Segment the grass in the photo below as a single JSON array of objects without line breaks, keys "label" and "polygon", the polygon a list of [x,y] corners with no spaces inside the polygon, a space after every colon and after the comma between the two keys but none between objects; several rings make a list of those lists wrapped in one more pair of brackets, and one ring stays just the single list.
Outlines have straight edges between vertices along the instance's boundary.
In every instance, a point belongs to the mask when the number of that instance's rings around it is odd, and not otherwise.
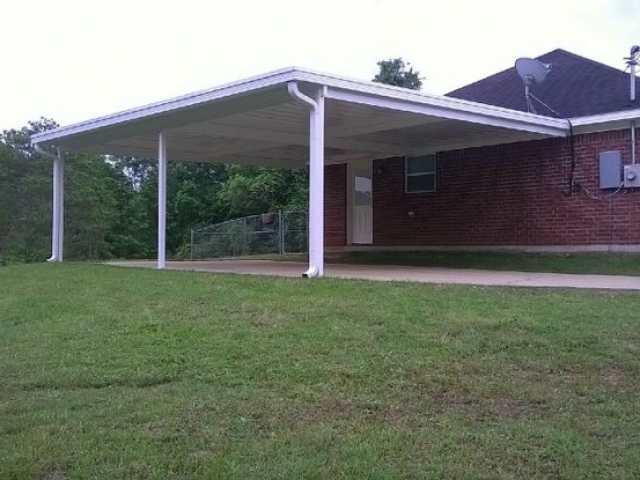
[{"label": "grass", "polygon": [[130,269],[85,264],[2,266],[0,277],[0,479],[44,478],[161,479],[214,478],[636,478],[640,477],[640,295],[628,293],[453,287],[359,281],[283,279]]},{"label": "grass", "polygon": [[452,251],[447,252],[427,251],[415,251],[411,252],[352,252],[343,255],[332,261],[347,263],[378,265],[400,265],[457,268],[470,268],[513,271],[593,274],[640,275],[640,254],[608,253],[533,253],[511,252],[474,252]]}]

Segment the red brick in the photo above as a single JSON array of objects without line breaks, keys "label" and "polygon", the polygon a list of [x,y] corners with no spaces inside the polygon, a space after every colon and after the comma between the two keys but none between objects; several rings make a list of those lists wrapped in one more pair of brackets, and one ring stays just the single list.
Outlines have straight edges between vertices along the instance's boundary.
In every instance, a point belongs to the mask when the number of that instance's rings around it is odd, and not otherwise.
[{"label": "red brick", "polygon": [[[437,193],[405,194],[404,189],[404,163],[402,157],[375,161],[373,185],[374,225],[374,244],[379,246],[418,245],[549,245],[640,244],[640,191],[623,191],[612,197],[598,188],[598,153],[607,150],[621,150],[625,164],[630,162],[630,131],[618,131],[580,135],[575,138],[576,161],[574,177],[582,189],[567,196],[571,165],[571,155],[568,139],[550,139],[444,152],[437,154]],[[326,168],[325,211],[325,241],[328,246],[346,245],[346,165],[334,165]],[[587,190],[600,199],[594,200],[587,195]]]}]

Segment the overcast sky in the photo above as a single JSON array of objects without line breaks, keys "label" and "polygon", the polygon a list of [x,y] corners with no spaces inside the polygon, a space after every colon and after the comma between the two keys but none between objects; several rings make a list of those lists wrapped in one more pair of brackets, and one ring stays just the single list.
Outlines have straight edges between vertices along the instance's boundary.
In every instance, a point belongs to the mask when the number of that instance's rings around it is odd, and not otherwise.
[{"label": "overcast sky", "polygon": [[537,56],[558,47],[621,68],[631,45],[640,43],[640,1],[636,0],[320,0],[173,0],[16,0],[3,12],[0,39],[3,54],[0,75],[0,130],[19,127],[43,115],[68,124],[288,66],[297,66],[368,80],[376,73],[376,61],[397,56],[406,59],[426,78],[423,90],[440,94],[509,67],[519,56]]}]

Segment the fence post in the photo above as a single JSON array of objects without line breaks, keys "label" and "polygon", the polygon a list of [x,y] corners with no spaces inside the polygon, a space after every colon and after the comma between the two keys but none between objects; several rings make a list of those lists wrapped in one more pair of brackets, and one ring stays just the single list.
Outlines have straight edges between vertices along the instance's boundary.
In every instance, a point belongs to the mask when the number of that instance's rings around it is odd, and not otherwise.
[{"label": "fence post", "polygon": [[190,234],[190,260],[193,261],[193,257],[194,241],[194,231],[195,230],[191,229]]},{"label": "fence post", "polygon": [[243,248],[242,255],[246,257],[247,245],[247,224],[246,220],[247,216],[243,217]]},{"label": "fence post", "polygon": [[278,210],[278,217],[279,239],[279,251],[280,255],[284,254],[285,253],[284,244],[284,232],[282,216],[282,210]]}]

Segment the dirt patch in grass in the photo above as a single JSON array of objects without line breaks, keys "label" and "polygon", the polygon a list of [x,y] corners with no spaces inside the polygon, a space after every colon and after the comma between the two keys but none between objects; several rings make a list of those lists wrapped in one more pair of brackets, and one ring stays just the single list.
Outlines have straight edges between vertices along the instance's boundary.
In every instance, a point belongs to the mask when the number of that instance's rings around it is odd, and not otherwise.
[{"label": "dirt patch in grass", "polygon": [[523,416],[536,416],[544,414],[549,411],[551,407],[545,400],[537,399],[500,398],[495,398],[487,401],[487,405],[492,413],[498,416],[506,418],[517,418]]},{"label": "dirt patch in grass", "polygon": [[133,378],[111,379],[92,379],[88,378],[72,379],[67,382],[39,381],[23,384],[21,388],[24,392],[43,390],[67,390],[90,389],[104,389],[114,387],[149,388],[170,384],[179,380],[176,376],[138,376]]},{"label": "dirt patch in grass", "polygon": [[56,460],[52,461],[42,461],[38,463],[35,476],[39,480],[65,480],[69,478],[68,474],[70,466],[70,462],[66,462],[61,460]]}]

